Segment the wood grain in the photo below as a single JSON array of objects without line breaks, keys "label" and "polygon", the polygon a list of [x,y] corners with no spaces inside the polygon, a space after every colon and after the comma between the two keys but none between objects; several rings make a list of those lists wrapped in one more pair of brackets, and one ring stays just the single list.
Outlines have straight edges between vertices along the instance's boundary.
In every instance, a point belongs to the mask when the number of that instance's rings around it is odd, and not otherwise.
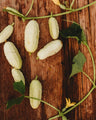
[{"label": "wood grain", "polygon": [[[88,92],[92,86],[85,76],[81,75],[83,74],[78,74],[78,76],[74,76],[70,81],[69,79],[69,75],[71,71],[72,59],[76,53],[77,53],[79,48],[83,51],[87,59],[84,69],[92,78],[93,74],[91,61],[90,56],[87,50],[84,46],[78,46],[77,42],[75,40],[71,39],[67,40],[65,38],[64,43],[64,48],[57,54],[47,59],[42,61],[38,60],[36,60],[37,51],[50,41],[52,41],[52,39],[49,34],[48,25],[48,19],[43,19],[37,20],[40,26],[40,38],[38,50],[30,56],[29,55],[25,50],[24,45],[24,31],[25,27],[28,22],[29,21],[27,21],[23,23],[22,20],[15,16],[10,15],[4,12],[2,12],[2,8],[6,6],[9,6],[15,8],[24,14],[26,14],[27,11],[30,6],[31,2],[31,0],[1,0],[0,3],[0,31],[6,26],[11,23],[15,21],[14,31],[13,35],[7,40],[14,42],[19,51],[21,56],[22,56],[23,62],[22,72],[23,72],[26,79],[26,95],[28,95],[29,91],[29,85],[32,79],[34,79],[36,75],[38,75],[43,87],[43,95],[42,99],[50,103],[56,107],[60,109],[65,106],[65,97],[69,97],[72,101],[76,101],[76,102],[83,98]],[[48,120],[48,118],[53,116],[57,114],[57,112],[51,108],[44,104],[41,104],[37,110],[33,110],[30,106],[29,101],[30,100],[26,99],[19,105],[17,105],[8,110],[6,110],[6,108],[5,104],[7,100],[13,98],[17,96],[18,98],[19,94],[14,91],[12,86],[14,81],[13,80],[11,73],[11,67],[8,63],[4,55],[3,48],[4,44],[0,44],[0,120]],[[94,5],[89,8],[87,8],[81,11],[64,16],[60,17],[56,17],[59,23],[60,29],[65,28],[70,24],[65,22],[64,23],[63,19],[73,20],[79,23],[80,23],[86,34],[89,45],[93,53],[94,57],[94,58],[96,58],[96,33],[95,34],[96,26],[96,5]],[[96,120],[96,100],[95,89],[94,92],[90,95],[86,101],[85,101],[78,107],[67,115],[67,117],[71,120]],[[29,15],[30,16],[40,16],[47,15],[51,14],[51,10],[53,13],[57,13],[62,12],[60,8],[57,6],[53,4],[51,0],[35,0],[33,8]],[[76,0],[75,5],[74,3],[74,8],[80,7],[89,3],[96,0],[87,0],[83,1],[79,0]],[[55,120],[61,120],[61,118],[59,118]],[[69,3],[72,0],[68,0]],[[95,60],[95,64],[96,63],[96,59]]]}]

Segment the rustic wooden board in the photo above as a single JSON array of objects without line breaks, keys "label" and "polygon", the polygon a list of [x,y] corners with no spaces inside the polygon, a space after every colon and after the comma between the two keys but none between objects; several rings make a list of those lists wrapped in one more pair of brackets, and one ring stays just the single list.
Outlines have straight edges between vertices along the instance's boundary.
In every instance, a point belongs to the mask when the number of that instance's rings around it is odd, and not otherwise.
[{"label": "rustic wooden board", "polygon": [[[6,13],[2,12],[2,8],[8,6],[16,8],[18,10],[24,14],[26,14],[27,11],[30,6],[31,0],[0,0],[0,31],[6,26],[14,21],[15,22],[14,31],[13,35],[10,37],[9,41],[11,41],[15,44],[19,51],[21,56],[22,56],[23,62],[22,72],[23,72],[26,79],[26,95],[28,95],[28,91],[29,85],[32,79],[34,79],[37,74],[43,86],[43,95],[42,99],[61,109],[65,104],[65,97],[69,97],[74,101],[78,101],[85,96],[88,91],[90,90],[91,86],[90,82],[88,81],[86,77],[81,74],[77,76],[76,76],[70,80],[68,78],[71,71],[72,58],[77,52],[79,48],[79,47],[76,41],[71,39],[72,40],[64,40],[64,48],[57,54],[47,59],[42,61],[38,60],[36,60],[36,55],[38,50],[44,46],[44,45],[50,41],[52,41],[52,39],[49,34],[48,25],[48,19],[43,19],[37,20],[40,26],[40,38],[39,47],[37,51],[33,54],[30,57],[28,54],[25,50],[24,47],[24,31],[25,27],[28,22],[29,21],[27,21],[23,23],[22,20],[14,16],[12,16]],[[17,96],[19,95],[17,93],[13,91],[13,79],[11,73],[11,68],[6,59],[4,55],[3,48],[4,44],[0,44],[0,120],[47,120],[48,118],[53,116],[57,114],[58,113],[51,108],[46,105],[42,104],[41,104],[37,110],[34,110],[30,107],[29,100],[25,99],[20,105],[12,107],[10,110],[6,110],[6,108],[5,104],[7,100]],[[81,11],[64,16],[60,17],[57,17],[58,23],[59,21],[60,29],[66,27],[66,21],[65,23],[62,19],[66,18],[70,20],[73,20],[81,24],[87,36],[88,42],[91,49],[95,59],[96,57],[96,32],[95,34],[96,26],[96,5],[94,5],[89,8],[87,8]],[[71,112],[67,115],[70,120],[96,120],[96,100],[95,89],[94,91],[85,102],[84,102],[77,108]],[[53,4],[51,0],[35,0],[33,8],[29,16],[39,16],[51,14],[51,10],[53,13],[57,13],[62,12],[60,8]],[[92,66],[90,56],[88,52],[84,46],[80,46],[80,48],[84,53],[87,59],[84,69],[92,78],[93,75]],[[75,8],[80,7],[89,3],[96,0],[76,0],[74,7]],[[57,119],[55,120],[61,120],[59,119],[61,118]],[[67,25],[69,25],[69,23],[67,23]],[[71,2],[71,0],[68,1]],[[96,59],[95,62],[96,64]]]}]

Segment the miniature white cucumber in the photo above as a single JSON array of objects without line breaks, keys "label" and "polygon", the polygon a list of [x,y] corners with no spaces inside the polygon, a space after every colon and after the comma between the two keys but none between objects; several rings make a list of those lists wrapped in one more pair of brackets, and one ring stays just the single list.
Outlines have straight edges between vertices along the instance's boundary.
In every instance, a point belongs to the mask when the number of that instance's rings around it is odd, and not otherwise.
[{"label": "miniature white cucumber", "polygon": [[[35,79],[34,81],[33,79],[30,85],[29,92],[29,96],[32,97],[36,98],[41,99],[42,95],[42,86],[40,82],[40,81]],[[35,109],[39,107],[40,103],[40,101],[34,99],[30,99],[30,104],[33,109]]]},{"label": "miniature white cucumber", "polygon": [[50,56],[54,55],[62,49],[63,45],[64,44],[60,41],[62,40],[54,40],[56,41],[52,41],[50,42],[46,45],[37,53],[37,57],[42,60],[45,59]]},{"label": "miniature white cucumber", "polygon": [[11,66],[17,69],[21,69],[22,65],[22,60],[20,55],[17,49],[13,43],[11,42],[6,42],[4,45],[4,53],[6,57],[6,58]]},{"label": "miniature white cucumber", "polygon": [[53,39],[57,39],[59,36],[59,25],[57,21],[54,17],[50,17],[52,18],[49,18],[49,30],[50,34]]},{"label": "miniature white cucumber", "polygon": [[[11,8],[11,7],[6,7],[6,10],[10,11],[10,12],[7,12],[13,15],[14,15],[12,12],[17,13],[17,14],[20,14],[19,11],[16,10],[17,9]],[[13,11],[11,12],[11,11]]]},{"label": "miniature white cucumber", "polygon": [[0,43],[2,43],[6,41],[11,35],[13,32],[13,25],[8,25],[8,26],[4,28],[2,32],[0,34]]},{"label": "miniature white cucumber", "polygon": [[16,14],[22,17],[24,17],[24,15],[20,13],[20,12],[15,9],[10,7],[6,7],[7,12],[11,14],[12,15],[16,15]]},{"label": "miniature white cucumber", "polygon": [[34,20],[33,20],[29,21],[29,22],[26,27],[25,30],[25,48],[27,52],[31,53],[35,52],[38,47],[39,37],[39,27],[38,23]]},{"label": "miniature white cucumber", "polygon": [[13,68],[11,72],[15,82],[20,82],[22,79],[22,81],[24,84],[25,86],[25,79],[23,73],[21,71],[14,68]]}]

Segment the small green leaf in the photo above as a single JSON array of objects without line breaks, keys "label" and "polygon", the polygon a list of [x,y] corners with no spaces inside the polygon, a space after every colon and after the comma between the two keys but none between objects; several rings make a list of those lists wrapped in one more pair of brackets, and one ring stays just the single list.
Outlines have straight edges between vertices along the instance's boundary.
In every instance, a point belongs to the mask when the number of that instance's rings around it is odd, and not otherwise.
[{"label": "small green leaf", "polygon": [[12,107],[13,105],[18,104],[19,104],[23,101],[24,97],[25,96],[22,96],[15,99],[9,100],[8,101],[6,105],[6,109],[8,109]]},{"label": "small green leaf", "polygon": [[15,90],[22,94],[23,96],[25,93],[25,86],[23,82],[21,81],[19,82],[15,82],[13,85],[14,90]]},{"label": "small green leaf", "polygon": [[83,44],[87,44],[86,36],[83,30],[80,26],[80,25],[75,22],[73,22],[73,24],[68,28],[64,30],[60,30],[62,31],[60,33],[63,38],[76,38],[79,44],[81,44],[82,41]]},{"label": "small green leaf", "polygon": [[84,54],[79,51],[77,55],[73,58],[72,71],[70,77],[70,78],[74,75],[78,73],[83,71],[83,66],[86,61],[86,59],[84,55],[82,55]]},{"label": "small green leaf", "polygon": [[62,119],[63,120],[67,120],[67,117],[63,116]]}]

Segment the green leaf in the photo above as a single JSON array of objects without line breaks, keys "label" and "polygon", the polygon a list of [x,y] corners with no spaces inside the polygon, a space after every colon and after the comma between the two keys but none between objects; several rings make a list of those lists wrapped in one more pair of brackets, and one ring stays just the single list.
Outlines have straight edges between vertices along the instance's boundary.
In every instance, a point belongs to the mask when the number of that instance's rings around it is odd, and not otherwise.
[{"label": "green leaf", "polygon": [[77,55],[73,58],[72,71],[70,77],[70,78],[74,75],[78,73],[83,71],[83,66],[86,61],[86,59],[84,55],[82,55],[84,54],[79,51]]},{"label": "green leaf", "polygon": [[19,104],[23,101],[24,97],[25,96],[22,96],[15,99],[9,100],[8,101],[6,105],[6,109],[8,109],[12,107],[13,105],[18,104]]},{"label": "green leaf", "polygon": [[64,30],[60,30],[62,31],[60,33],[63,38],[76,38],[79,44],[81,44],[82,41],[83,44],[87,44],[86,36],[83,30],[80,26],[80,25],[75,22],[73,22],[73,24],[68,28]]},{"label": "green leaf", "polygon": [[23,82],[21,81],[19,82],[15,82],[13,85],[14,90],[15,90],[22,94],[23,96],[25,93],[25,86]]}]

